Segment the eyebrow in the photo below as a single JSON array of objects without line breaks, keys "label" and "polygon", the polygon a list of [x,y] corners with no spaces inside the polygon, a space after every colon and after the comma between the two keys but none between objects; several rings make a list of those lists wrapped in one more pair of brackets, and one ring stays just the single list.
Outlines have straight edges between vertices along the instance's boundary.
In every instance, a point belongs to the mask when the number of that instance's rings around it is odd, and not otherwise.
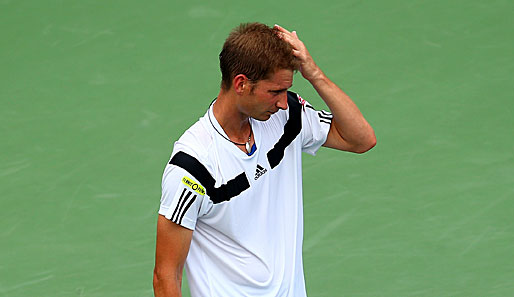
[{"label": "eyebrow", "polygon": [[292,87],[292,85],[287,88],[280,89],[274,90],[269,90],[269,92],[278,93],[285,91],[286,91]]}]

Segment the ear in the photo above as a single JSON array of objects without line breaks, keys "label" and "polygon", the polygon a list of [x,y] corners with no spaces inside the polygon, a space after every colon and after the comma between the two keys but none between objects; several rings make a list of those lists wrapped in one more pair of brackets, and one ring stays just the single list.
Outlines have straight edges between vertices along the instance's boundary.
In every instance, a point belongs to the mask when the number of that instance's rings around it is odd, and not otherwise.
[{"label": "ear", "polygon": [[243,95],[245,92],[245,90],[248,90],[250,86],[249,85],[249,79],[243,74],[239,74],[235,76],[233,80],[233,85],[235,92],[239,95]]}]

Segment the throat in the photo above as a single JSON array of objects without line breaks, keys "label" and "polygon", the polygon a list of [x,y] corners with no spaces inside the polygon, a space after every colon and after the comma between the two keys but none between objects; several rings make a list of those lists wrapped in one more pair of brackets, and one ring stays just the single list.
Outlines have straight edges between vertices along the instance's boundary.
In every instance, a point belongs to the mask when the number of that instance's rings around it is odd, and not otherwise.
[{"label": "throat", "polygon": [[213,123],[209,113],[209,119],[216,132],[225,139],[235,145],[241,150],[250,156],[255,150],[255,143],[252,141],[253,137],[252,127],[250,119],[247,115],[245,115],[233,108],[234,105],[224,104],[226,100],[219,98],[212,103],[212,113],[214,120],[218,123],[222,130],[223,131],[218,131],[218,129]]},{"label": "throat", "polygon": [[[244,126],[239,126],[239,128],[234,129],[232,134],[227,128],[231,126],[226,123],[224,124],[218,118],[215,114],[214,105],[213,107],[213,116],[225,133],[225,135],[219,131],[212,121],[210,111],[208,114],[209,120],[212,126],[219,135],[228,141],[239,147],[243,151],[249,155],[253,153],[254,149],[252,146],[252,127],[248,118],[246,123],[248,131],[248,138],[242,138],[241,134],[245,132],[241,132],[244,128]],[[238,136],[234,135],[238,134]]]}]

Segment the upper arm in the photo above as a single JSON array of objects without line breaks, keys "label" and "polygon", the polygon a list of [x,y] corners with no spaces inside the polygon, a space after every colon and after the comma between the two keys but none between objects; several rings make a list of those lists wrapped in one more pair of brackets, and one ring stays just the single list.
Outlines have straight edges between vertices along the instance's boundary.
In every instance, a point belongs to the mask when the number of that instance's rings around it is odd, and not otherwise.
[{"label": "upper arm", "polygon": [[333,119],[325,142],[322,146],[339,150],[348,151],[352,151],[352,149],[351,145],[342,138],[337,130],[335,123],[335,119]]},{"label": "upper arm", "polygon": [[323,110],[317,110],[313,107],[309,103],[305,102],[305,108],[303,109],[302,122],[302,127],[304,139],[303,147],[303,151],[312,154],[321,146],[327,147],[344,151],[356,152],[357,148],[343,138],[337,129],[336,121],[331,113]]},{"label": "upper arm", "polygon": [[181,296],[181,288],[183,269],[189,250],[197,219],[209,210],[210,200],[204,198],[206,194],[205,190],[191,174],[179,167],[168,164],[165,169],[162,182],[162,193],[157,224],[157,235],[155,261],[154,276],[153,280],[155,296],[172,296],[174,297]]},{"label": "upper arm", "polygon": [[209,211],[211,204],[210,200],[205,198],[206,194],[205,188],[187,171],[182,168],[168,164],[165,169],[162,182],[162,192],[160,204],[159,213],[169,220],[188,229],[194,230],[197,222],[198,218],[202,216]]},{"label": "upper arm", "polygon": [[368,134],[371,136],[365,137],[367,136],[357,137],[362,141],[356,142],[357,141],[351,142],[346,140],[341,136],[342,134],[337,128],[337,124],[336,119],[333,119],[328,132],[327,139],[323,145],[323,146],[343,151],[351,152],[361,154],[367,152],[375,146],[376,142],[375,134],[371,128],[371,133]]},{"label": "upper arm", "polygon": [[327,138],[323,146],[326,147],[335,149],[345,151],[357,153],[363,153],[369,150],[374,146],[376,142],[371,141],[368,143],[351,143],[347,141],[342,137],[340,132],[337,130],[336,119],[333,119],[328,133]]},{"label": "upper arm", "polygon": [[155,262],[155,270],[154,274],[161,280],[177,281],[181,281],[183,268],[189,249],[192,237],[193,231],[177,224],[167,219],[163,215],[159,215],[157,225],[156,255]]}]

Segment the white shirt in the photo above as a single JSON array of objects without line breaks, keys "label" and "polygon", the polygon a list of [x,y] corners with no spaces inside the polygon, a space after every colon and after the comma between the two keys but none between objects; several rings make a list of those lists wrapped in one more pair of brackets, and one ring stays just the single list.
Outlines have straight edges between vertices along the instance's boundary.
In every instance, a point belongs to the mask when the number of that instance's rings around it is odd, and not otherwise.
[{"label": "white shirt", "polygon": [[288,109],[278,111],[266,121],[250,120],[257,150],[249,156],[219,134],[226,135],[212,113],[212,106],[202,118],[184,133],[175,144],[170,162],[166,167],[163,175],[161,205],[158,213],[186,228],[194,230],[189,253],[186,260],[186,270],[192,297],[265,296],[297,297],[306,296],[302,258],[303,223],[301,155],[303,151],[314,155],[326,140],[332,117],[330,113],[316,110],[295,93],[288,92]]}]

